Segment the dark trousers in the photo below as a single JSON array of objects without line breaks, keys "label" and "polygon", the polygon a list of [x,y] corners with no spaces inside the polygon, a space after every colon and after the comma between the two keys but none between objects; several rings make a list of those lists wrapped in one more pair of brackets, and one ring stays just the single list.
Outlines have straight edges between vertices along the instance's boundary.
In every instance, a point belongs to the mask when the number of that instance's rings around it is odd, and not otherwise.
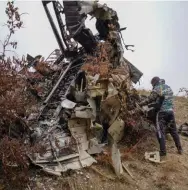
[{"label": "dark trousers", "polygon": [[160,112],[157,114],[156,121],[157,137],[159,142],[160,148],[160,152],[162,153],[166,153],[166,141],[165,139],[166,135],[166,131],[168,131],[171,135],[173,139],[178,150],[182,150],[182,149],[179,136],[177,131],[175,119],[174,113],[173,111],[169,111],[167,112]]}]

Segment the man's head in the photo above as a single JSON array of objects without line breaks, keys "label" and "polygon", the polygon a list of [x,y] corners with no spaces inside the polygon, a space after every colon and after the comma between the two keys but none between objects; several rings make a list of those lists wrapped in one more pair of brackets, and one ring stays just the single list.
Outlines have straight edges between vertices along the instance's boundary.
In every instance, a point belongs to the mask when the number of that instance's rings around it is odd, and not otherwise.
[{"label": "man's head", "polygon": [[157,77],[153,77],[151,81],[151,83],[153,87],[157,85],[159,83],[160,79],[160,78],[156,76]]},{"label": "man's head", "polygon": [[164,84],[165,84],[165,80],[163,79],[161,79],[161,83]]}]

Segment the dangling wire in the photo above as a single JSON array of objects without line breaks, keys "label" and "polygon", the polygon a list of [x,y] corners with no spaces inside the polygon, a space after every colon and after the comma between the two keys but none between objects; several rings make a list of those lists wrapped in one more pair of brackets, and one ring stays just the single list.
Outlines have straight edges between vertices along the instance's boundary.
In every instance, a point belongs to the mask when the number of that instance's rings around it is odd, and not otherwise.
[{"label": "dangling wire", "polygon": [[128,48],[130,47],[134,47],[134,45],[126,45],[122,35],[121,31],[119,31],[120,35],[121,38],[124,46],[125,46],[126,50],[129,50],[133,52],[136,50],[130,49]]}]

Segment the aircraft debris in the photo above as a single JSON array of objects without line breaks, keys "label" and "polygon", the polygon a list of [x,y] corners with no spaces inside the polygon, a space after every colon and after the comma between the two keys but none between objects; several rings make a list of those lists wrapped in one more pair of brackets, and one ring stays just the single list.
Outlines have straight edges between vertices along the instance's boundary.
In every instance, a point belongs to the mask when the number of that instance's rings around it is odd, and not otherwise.
[{"label": "aircraft debris", "polygon": [[[39,100],[38,111],[29,116],[27,122],[30,127],[32,132],[31,136],[33,145],[38,144],[46,149],[42,152],[28,152],[28,156],[35,165],[39,166],[46,172],[50,174],[60,176],[62,172],[72,169],[74,170],[89,166],[97,162],[91,155],[102,153],[104,146],[101,142],[100,135],[95,134],[94,129],[98,128],[100,132],[103,132],[103,121],[107,121],[109,126],[108,133],[112,137],[111,156],[112,164],[118,177],[122,174],[123,170],[121,160],[121,156],[117,144],[123,138],[126,118],[130,117],[128,104],[132,104],[131,91],[133,88],[132,83],[137,83],[143,74],[126,59],[122,56],[124,52],[120,32],[121,31],[116,11],[105,5],[102,5],[96,2],[76,1],[63,1],[63,6],[57,1],[42,1],[46,13],[58,43],[60,50],[54,50],[46,60],[40,56],[34,58],[28,54],[28,68],[33,67],[32,72],[40,75],[40,79],[31,80],[31,91]],[[85,27],[86,14],[96,17],[96,25],[99,35],[93,35],[91,31]],[[56,28],[47,5],[52,3],[55,12],[61,33],[60,35]],[[65,17],[65,25],[63,24],[62,13]],[[27,73],[32,73],[30,69]],[[126,45],[127,48],[131,45]]]},{"label": "aircraft debris", "polygon": [[178,133],[179,133],[184,136],[188,136],[188,123],[184,123],[178,127]]},{"label": "aircraft debris", "polygon": [[156,152],[145,152],[145,159],[150,161],[153,162],[157,163],[161,163],[160,159],[160,155],[158,151],[154,151]]}]

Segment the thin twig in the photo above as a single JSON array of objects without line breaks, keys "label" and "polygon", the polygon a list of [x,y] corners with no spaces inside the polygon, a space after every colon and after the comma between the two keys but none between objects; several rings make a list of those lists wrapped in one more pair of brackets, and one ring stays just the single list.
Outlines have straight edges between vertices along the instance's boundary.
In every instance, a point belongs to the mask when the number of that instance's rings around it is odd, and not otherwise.
[{"label": "thin twig", "polygon": [[22,13],[18,16],[26,15],[25,14],[29,15],[29,13]]},{"label": "thin twig", "polygon": [[18,54],[13,50],[5,50],[6,53],[6,51],[16,53],[14,54],[18,56]]}]

